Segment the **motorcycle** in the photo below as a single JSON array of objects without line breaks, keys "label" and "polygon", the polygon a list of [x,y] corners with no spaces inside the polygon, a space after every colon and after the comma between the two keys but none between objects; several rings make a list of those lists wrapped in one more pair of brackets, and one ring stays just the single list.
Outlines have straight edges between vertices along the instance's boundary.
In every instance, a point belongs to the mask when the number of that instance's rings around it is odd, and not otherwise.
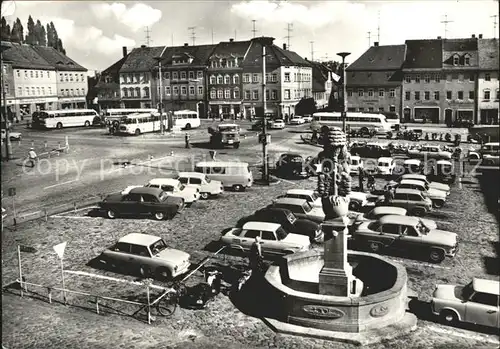
[{"label": "motorcycle", "polygon": [[200,283],[191,287],[187,287],[185,292],[180,299],[180,303],[184,308],[193,309],[202,309],[208,306],[208,305],[220,292],[222,276],[221,272],[217,270],[208,270],[208,268],[205,272],[205,282]]}]

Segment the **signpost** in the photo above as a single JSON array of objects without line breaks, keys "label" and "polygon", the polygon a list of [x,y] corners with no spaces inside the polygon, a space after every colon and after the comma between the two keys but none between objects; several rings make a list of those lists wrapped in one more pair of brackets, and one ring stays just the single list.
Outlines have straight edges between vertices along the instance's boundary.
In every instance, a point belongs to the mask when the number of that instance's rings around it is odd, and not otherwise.
[{"label": "signpost", "polygon": [[[36,249],[30,246],[20,245],[18,245],[17,248],[18,259],[19,275],[19,281],[20,287],[21,297],[23,297],[23,289],[22,285],[23,279],[22,271],[21,252],[31,253],[35,253]],[[25,283],[25,289],[27,292],[27,286]]]},{"label": "signpost", "polygon": [[67,242],[64,242],[57,245],[53,246],[53,248],[60,260],[61,271],[62,281],[63,297],[65,305],[67,302],[66,298],[65,283],[64,275],[63,260],[64,253]]},{"label": "signpost", "polygon": [[14,187],[12,187],[8,189],[8,196],[13,197],[12,201],[13,205],[13,209],[14,225],[16,225],[16,217],[17,217],[16,213],[15,200],[16,192],[16,188]]}]

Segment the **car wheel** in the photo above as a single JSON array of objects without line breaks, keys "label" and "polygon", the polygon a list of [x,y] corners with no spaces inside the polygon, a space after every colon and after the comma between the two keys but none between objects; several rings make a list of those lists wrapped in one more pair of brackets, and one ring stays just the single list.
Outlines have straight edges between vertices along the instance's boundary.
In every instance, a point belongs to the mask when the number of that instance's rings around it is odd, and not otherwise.
[{"label": "car wheel", "polygon": [[429,260],[433,263],[439,263],[443,261],[445,257],[444,252],[444,251],[436,249],[432,249],[429,254]]},{"label": "car wheel", "polygon": [[162,281],[167,281],[172,279],[172,274],[170,270],[166,268],[162,267],[163,268],[158,268],[156,272],[157,278]]},{"label": "car wheel", "polygon": [[445,201],[439,200],[435,200],[437,201],[433,201],[433,206],[434,208],[438,208],[438,209],[443,207],[445,203],[443,202]]},{"label": "car wheel", "polygon": [[56,126],[57,129],[62,129],[63,127],[62,123],[60,122],[58,122]]},{"label": "car wheel", "polygon": [[236,184],[238,185],[233,185],[233,190],[239,192],[244,191],[244,187],[241,185],[240,185]]},{"label": "car wheel", "polygon": [[443,323],[450,324],[456,324],[458,321],[458,317],[456,313],[450,310],[444,310],[440,313],[440,317]]},{"label": "car wheel", "polygon": [[203,192],[200,194],[200,196],[203,200],[207,200],[209,197],[209,193]]},{"label": "car wheel", "polygon": [[90,122],[89,121],[85,121],[84,125],[85,127],[89,127],[90,126]]},{"label": "car wheel", "polygon": [[140,129],[136,129],[135,131],[135,135],[137,135],[137,136],[141,134],[141,133]]},{"label": "car wheel", "polygon": [[154,218],[157,220],[161,220],[165,219],[166,215],[162,212],[157,212],[153,213]]},{"label": "car wheel", "polygon": [[186,201],[182,200],[178,208],[177,213],[182,212],[186,206],[185,202]]},{"label": "car wheel", "polygon": [[108,210],[107,213],[107,217],[111,219],[117,218],[116,217],[116,212],[112,210]]},{"label": "car wheel", "polygon": [[417,209],[412,210],[412,213],[414,216],[421,217],[425,215],[425,210],[424,210],[420,208],[415,208]]},{"label": "car wheel", "polygon": [[371,241],[373,242],[369,242],[368,247],[371,252],[375,253],[379,253],[382,248],[382,245],[380,243]]},{"label": "car wheel", "polygon": [[359,202],[355,201],[351,201],[349,204],[349,209],[354,211],[358,211],[359,210],[361,206]]},{"label": "car wheel", "polygon": [[367,127],[362,127],[359,132],[360,132],[360,134],[364,135],[369,134],[369,131]]},{"label": "car wheel", "polygon": [[144,265],[141,265],[139,268],[139,273],[141,277],[145,278],[149,277],[151,273],[149,267]]}]

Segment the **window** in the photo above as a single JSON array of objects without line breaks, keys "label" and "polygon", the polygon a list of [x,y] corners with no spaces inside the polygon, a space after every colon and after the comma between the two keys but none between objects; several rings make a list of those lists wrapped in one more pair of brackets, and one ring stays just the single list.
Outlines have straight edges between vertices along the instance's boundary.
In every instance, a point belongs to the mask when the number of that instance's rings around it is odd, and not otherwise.
[{"label": "window", "polygon": [[290,98],[290,89],[285,89],[284,92],[284,98],[285,100],[289,100]]},{"label": "window", "polygon": [[195,93],[195,88],[194,86],[190,86],[189,89],[189,93],[190,95],[194,95]]},{"label": "window", "polygon": [[20,70],[16,70],[17,77],[20,77],[21,73],[20,75]]},{"label": "window", "polygon": [[277,96],[277,90],[272,90],[271,93],[271,98],[272,100],[276,100],[278,99]]},{"label": "window", "polygon": [[203,86],[198,86],[198,95],[203,95]]},{"label": "window", "polygon": [[259,75],[254,73],[252,76],[252,82],[256,83],[257,82],[259,81],[258,76]]},{"label": "window", "polygon": [[405,91],[405,100],[410,100],[411,98],[411,92],[409,91]]},{"label": "window", "polygon": [[399,225],[395,224],[384,224],[382,227],[382,231],[387,234],[399,235],[399,230],[400,232]]},{"label": "window", "polygon": [[455,65],[455,66],[459,64],[459,59],[458,55],[454,55],[453,60],[453,65]]},{"label": "window", "polygon": [[430,92],[428,91],[424,91],[424,99],[426,100],[430,100]]},{"label": "window", "polygon": [[61,82],[64,81],[64,77],[62,73],[59,74],[60,80]]},{"label": "window", "polygon": [[223,84],[223,78],[220,74],[218,77],[217,75],[217,84]]},{"label": "window", "polygon": [[146,246],[132,245],[131,246],[131,253],[135,255],[146,256],[150,256],[150,254],[147,247]]},{"label": "window", "polygon": [[22,96],[22,87],[18,87],[18,95],[21,96]]},{"label": "window", "polygon": [[434,76],[435,80],[435,82],[440,82],[441,78],[441,75],[439,74],[435,74],[435,78]]},{"label": "window", "polygon": [[166,86],[165,89],[165,94],[168,96],[172,95],[171,94],[171,88],[170,86]]},{"label": "window", "polygon": [[470,58],[467,54],[464,58],[464,64],[466,65],[470,65]]},{"label": "window", "polygon": [[382,112],[384,112],[384,107],[379,107],[379,111]]},{"label": "window", "polygon": [[179,87],[177,86],[173,86],[173,94],[175,95],[179,95]]},{"label": "window", "polygon": [[269,90],[266,89],[265,93],[266,99],[266,100],[270,100],[270,94]]},{"label": "window", "polygon": [[246,92],[245,90],[245,98],[246,100],[250,100],[251,98],[251,92],[247,90]]},{"label": "window", "polygon": [[411,75],[405,75],[405,82],[407,83],[411,83]]},{"label": "window", "polygon": [[181,95],[186,95],[187,93],[187,87],[185,86],[181,86]]},{"label": "window", "polygon": [[85,80],[84,79],[84,74],[82,73],[81,75],[80,73],[81,81]]},{"label": "window", "polygon": [[385,91],[383,89],[379,89],[378,94],[379,97],[384,97],[384,95]]},{"label": "window", "polygon": [[262,239],[265,240],[276,240],[276,238],[273,232],[271,231],[262,231]]},{"label": "window", "polygon": [[48,87],[48,94],[51,95],[52,95],[51,87]]},{"label": "window", "polygon": [[389,109],[390,112],[395,112],[396,111],[396,107],[392,105],[391,105]]},{"label": "window", "polygon": [[463,82],[464,80],[464,74],[458,74],[458,80],[459,82]]},{"label": "window", "polygon": [[491,79],[491,77],[489,73],[486,73],[485,76],[485,81],[490,81]]},{"label": "window", "polygon": [[416,100],[420,100],[420,91],[415,91],[414,94],[414,99]]},{"label": "window", "polygon": [[172,80],[177,80],[178,78],[178,72],[172,72]]},{"label": "window", "polygon": [[210,98],[212,99],[216,99],[216,91],[215,89],[211,89],[210,92]]},{"label": "window", "polygon": [[420,75],[418,74],[416,75],[415,76],[415,82],[418,83],[420,82]]},{"label": "window", "polygon": [[250,81],[250,74],[244,74],[243,77],[243,82],[245,83],[249,83]]},{"label": "window", "polygon": [[359,107],[358,110],[359,112],[363,112],[364,110],[364,108],[363,107]]},{"label": "window", "polygon": [[248,238],[252,238],[252,239],[258,236],[260,236],[260,231],[254,230],[246,230],[244,234],[245,237]]},{"label": "window", "polygon": [[434,98],[435,100],[439,100],[440,99],[440,95],[439,91],[435,91],[434,94]]},{"label": "window", "polygon": [[185,71],[181,71],[180,78],[181,76],[181,80],[185,80],[187,75]]},{"label": "window", "polygon": [[203,72],[201,71],[197,71],[197,79],[203,79]]},{"label": "window", "polygon": [[484,90],[484,98],[482,99],[486,100],[489,100],[490,98],[490,90]]},{"label": "window", "polygon": [[228,75],[227,74],[224,78],[224,83],[226,84],[230,84],[231,82],[230,76]]},{"label": "window", "polygon": [[164,79],[170,80],[170,72],[165,72],[164,75]]},{"label": "window", "polygon": [[239,75],[235,74],[234,76],[233,74],[233,84],[237,85],[238,83],[239,85]]},{"label": "window", "polygon": [[374,110],[374,108],[373,107],[369,107],[368,110],[369,112],[373,112]]},{"label": "window", "polygon": [[231,91],[228,89],[227,88],[224,92],[224,98],[226,99],[230,99],[231,97]]},{"label": "window", "polygon": [[474,97],[474,91],[472,90],[473,91],[469,91],[469,98],[470,100],[474,100],[475,95]]},{"label": "window", "polygon": [[475,81],[474,73],[473,75],[472,72],[469,76],[469,81],[473,82],[474,81]]},{"label": "window", "polygon": [[352,97],[353,92],[351,91],[353,90],[347,90],[347,95],[348,97]]},{"label": "window", "polygon": [[194,73],[193,71],[189,71],[188,73],[189,79],[194,79],[195,78]]},{"label": "window", "polygon": [[290,82],[290,74],[291,73],[288,72],[284,73],[284,82]]},{"label": "window", "polygon": [[430,83],[430,75],[424,75],[424,79],[425,83]]},{"label": "window", "polygon": [[217,99],[223,99],[223,90],[217,90]]},{"label": "window", "polygon": [[395,89],[390,89],[389,93],[390,91],[390,98],[395,98]]},{"label": "window", "polygon": [[464,92],[462,91],[458,91],[458,98],[459,100],[463,100],[464,94]]},{"label": "window", "polygon": [[273,82],[277,82],[278,78],[277,74],[275,73],[273,73],[271,77],[271,81]]},{"label": "window", "polygon": [[212,84],[216,84],[216,77],[213,75],[211,75],[209,79],[211,85]]},{"label": "window", "polygon": [[447,100],[451,100],[452,98],[452,91],[446,91],[446,98]]},{"label": "window", "polygon": [[253,90],[252,93],[253,91],[252,96],[255,101],[256,100],[260,97],[259,96],[258,90]]},{"label": "window", "polygon": [[[65,89],[65,95],[68,96],[69,96],[69,89]],[[33,95],[34,93],[34,87],[33,89]]]},{"label": "window", "polygon": [[235,88],[233,91],[233,98],[235,99],[239,99],[240,97],[240,92],[238,88]]},{"label": "window", "polygon": [[362,89],[358,89],[358,96],[360,96],[360,97],[364,95],[364,90]]},{"label": "window", "polygon": [[500,91],[498,88],[496,91],[496,100],[499,100],[500,98]]},{"label": "window", "polygon": [[472,296],[471,300],[476,303],[480,303],[485,305],[497,307],[498,305],[498,298],[499,297],[494,294],[493,294],[477,292]]},{"label": "window", "polygon": [[67,83],[69,80],[68,73],[66,73],[64,74],[65,80]]}]

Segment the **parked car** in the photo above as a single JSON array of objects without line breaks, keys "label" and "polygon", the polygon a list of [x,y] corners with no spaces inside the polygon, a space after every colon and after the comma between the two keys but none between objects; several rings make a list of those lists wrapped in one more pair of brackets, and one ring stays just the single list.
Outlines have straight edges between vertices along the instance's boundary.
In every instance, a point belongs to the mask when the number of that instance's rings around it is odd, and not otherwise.
[{"label": "parked car", "polygon": [[306,178],[311,174],[307,171],[307,167],[303,157],[297,153],[285,153],[280,155],[279,159],[276,163],[276,174],[283,176],[288,176]]},{"label": "parked car", "polygon": [[387,248],[406,251],[415,252],[426,255],[431,262],[438,263],[444,260],[445,257],[453,257],[456,253],[458,246],[457,234],[450,232],[426,227],[419,218],[396,215],[387,215],[380,218],[376,221],[361,223],[352,234],[352,238],[356,246],[361,246],[366,247],[373,252],[378,253]]},{"label": "parked car", "polygon": [[393,206],[405,208],[411,215],[420,217],[425,215],[432,211],[432,202],[430,198],[424,193],[419,190],[411,189],[396,188],[395,190],[394,197],[387,202],[385,201],[384,197],[377,199],[375,206]]},{"label": "parked car", "polygon": [[244,191],[253,185],[253,175],[248,163],[233,161],[205,161],[196,163],[195,167],[195,171],[206,175],[208,179],[220,181],[225,188],[230,188],[235,191]]},{"label": "parked car", "polygon": [[418,149],[409,149],[407,154],[411,157],[429,159],[441,159],[450,160],[452,157],[452,153],[448,151],[444,151],[439,145],[425,145]]},{"label": "parked car", "polygon": [[392,175],[396,165],[394,159],[390,157],[380,157],[378,160],[377,169],[377,173],[382,176],[388,176]]},{"label": "parked car", "polygon": [[357,211],[361,209],[368,204],[368,198],[369,194],[362,192],[352,191],[346,196],[348,196],[350,200],[349,205],[349,209],[352,210]]},{"label": "parked car", "polygon": [[288,198],[303,199],[307,201],[312,207],[322,209],[322,203],[321,198],[318,192],[314,190],[300,189],[290,189],[283,195],[277,197],[280,198]]},{"label": "parked car", "polygon": [[[253,125],[252,123],[251,130],[259,131],[262,130],[263,125],[263,121],[261,120],[257,120]],[[271,122],[270,120],[266,120],[267,124],[266,123],[266,127],[270,127],[271,126]]]},{"label": "parked car", "polygon": [[283,119],[275,119],[270,122],[270,128],[273,129],[284,129],[285,127],[285,123]]},{"label": "parked car", "polygon": [[438,190],[445,192],[448,196],[450,193],[450,186],[446,184],[437,182],[432,182],[428,181],[426,176],[421,174],[405,174],[401,176],[390,182],[389,181],[389,185],[395,184],[401,182],[401,180],[409,179],[414,180],[418,180],[423,182],[430,188]]},{"label": "parked car", "polygon": [[170,280],[188,271],[190,264],[190,256],[188,253],[169,247],[165,241],[160,237],[139,233],[131,233],[117,240],[117,243],[102,252],[98,258],[100,262],[112,268],[121,268],[125,270],[137,270],[144,277],[156,276],[159,280]]},{"label": "parked car", "polygon": [[310,244],[309,237],[292,233],[288,233],[282,228],[280,224],[261,222],[247,222],[240,228],[233,228],[226,232],[220,239],[221,243],[228,246],[233,249],[237,249],[245,251],[249,251],[257,236],[261,237],[262,249],[263,255],[284,255],[307,250],[310,248]]},{"label": "parked car", "polygon": [[305,116],[301,116],[303,120],[307,123],[308,123],[312,122],[313,118],[312,115],[303,115]]},{"label": "parked car", "polygon": [[418,159],[405,159],[403,165],[405,174],[418,174],[422,173],[423,167],[422,161]]},{"label": "parked car", "polygon": [[201,199],[207,199],[211,196],[221,195],[224,191],[224,188],[221,182],[216,180],[212,180],[202,173],[194,172],[180,172],[178,175],[177,180],[181,183],[187,187],[191,187],[199,190]]},{"label": "parked car", "polygon": [[[391,206],[379,206],[374,208],[370,211],[366,213],[353,212],[351,211],[348,215],[349,221],[350,219],[349,226],[355,227],[363,222],[377,220],[382,217],[388,215],[395,215],[406,216],[408,211],[404,208]],[[418,218],[427,228],[432,229],[437,229],[437,225],[435,221],[428,219],[422,218]]]},{"label": "parked car", "polygon": [[173,196],[181,198],[184,200],[185,204],[191,204],[196,201],[200,198],[200,192],[198,188],[188,187],[181,183],[178,179],[168,178],[156,178],[149,181],[144,187],[156,188],[160,188],[170,196]]},{"label": "parked car", "polygon": [[280,224],[287,233],[290,233],[308,236],[311,242],[320,242],[323,238],[323,233],[321,225],[308,219],[299,218],[294,215],[292,211],[286,209],[274,208],[265,208],[255,212],[254,214],[240,219],[237,224],[237,227],[241,227],[246,223],[250,221],[274,223]]},{"label": "parked car", "polygon": [[496,166],[500,165],[500,156],[498,155],[484,154],[482,160],[482,165],[489,166]]},{"label": "parked car", "polygon": [[432,181],[448,184],[454,183],[456,179],[455,168],[452,162],[447,160],[438,160],[434,166],[430,170],[427,174],[427,178]]},{"label": "parked car", "polygon": [[287,209],[293,212],[297,217],[302,218],[309,219],[313,221],[318,223],[322,223],[325,219],[325,215],[322,208],[312,207],[305,199],[285,198],[278,198],[270,205],[267,207],[274,208],[282,208]]},{"label": "parked car", "polygon": [[289,122],[292,125],[300,125],[305,123],[306,121],[300,116],[296,115],[292,117]]},{"label": "parked car", "polygon": [[172,218],[184,208],[184,201],[181,197],[170,196],[162,190],[158,188],[139,187],[131,189],[129,193],[124,195],[120,193],[108,195],[103,201],[98,204],[101,210],[105,211],[108,218],[113,219],[120,215],[130,214],[135,215],[151,215],[157,220],[162,220],[166,218]]},{"label": "parked car", "polygon": [[[19,141],[22,139],[22,134],[19,132],[15,132],[9,131],[9,138],[10,140]],[[6,134],[7,134],[6,130],[2,128],[1,131],[1,137],[2,141],[6,139]]]},{"label": "parked car", "polygon": [[355,155],[351,155],[350,175],[359,175],[360,169],[362,172],[364,164],[363,161],[360,156]]},{"label": "parked car", "polygon": [[411,179],[403,179],[397,183],[394,187],[404,189],[415,189],[420,191],[424,193],[431,199],[434,208],[439,208],[443,207],[446,201],[447,197],[447,192],[431,188],[423,181]]},{"label": "parked car", "polygon": [[211,127],[207,128],[210,135],[210,145],[214,148],[222,148],[227,146],[234,147],[235,149],[239,148],[240,142],[240,130],[239,125],[235,124],[226,123],[224,124],[219,124],[215,129]]},{"label": "parked car", "polygon": [[451,284],[452,285],[440,284],[436,285],[431,302],[431,307],[433,314],[439,316],[443,322],[454,325],[460,322],[464,322],[496,328],[500,328],[500,309],[499,305],[500,291],[500,282],[496,280],[492,280],[482,279],[474,277],[470,283],[464,286]]},{"label": "parked car", "polygon": [[480,156],[484,159],[485,156],[488,155],[495,156],[499,156],[500,154],[500,147],[499,142],[490,142],[482,145],[479,151]]}]

